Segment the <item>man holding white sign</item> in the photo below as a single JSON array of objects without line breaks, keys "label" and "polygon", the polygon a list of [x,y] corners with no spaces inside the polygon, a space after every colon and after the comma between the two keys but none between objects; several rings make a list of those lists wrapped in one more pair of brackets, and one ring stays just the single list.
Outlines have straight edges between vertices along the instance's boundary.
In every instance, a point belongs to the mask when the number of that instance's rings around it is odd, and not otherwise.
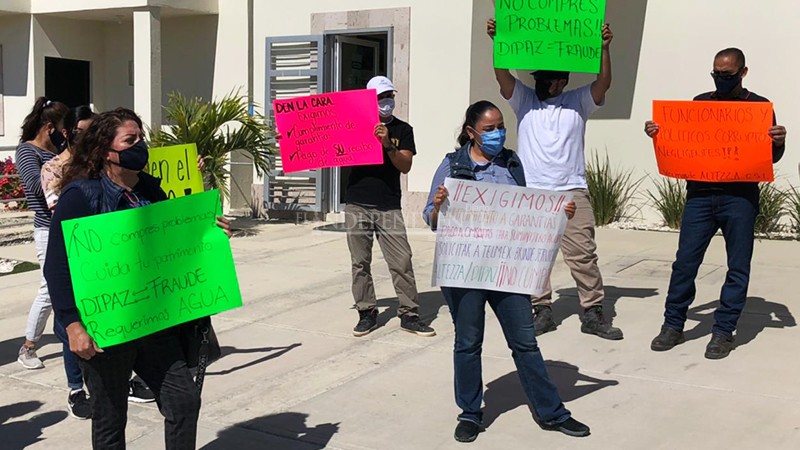
[{"label": "man holding white sign", "polygon": [[[456,404],[461,409],[454,437],[459,442],[474,442],[482,428],[482,394],[481,354],[485,323],[485,304],[490,305],[500,323],[509,346],[524,390],[535,411],[536,420],[542,428],[580,437],[589,435],[589,427],[575,420],[564,406],[556,388],[550,379],[538,346],[530,303],[530,293],[546,285],[567,217],[574,215],[576,207],[566,194],[525,189],[525,176],[521,161],[513,151],[504,148],[505,128],[502,115],[494,104],[481,100],[469,107],[459,140],[460,149],[447,155],[435,173],[423,216],[433,230],[437,230],[434,281],[439,286],[448,305],[455,327],[454,363]],[[530,271],[523,276],[519,269]]]}]

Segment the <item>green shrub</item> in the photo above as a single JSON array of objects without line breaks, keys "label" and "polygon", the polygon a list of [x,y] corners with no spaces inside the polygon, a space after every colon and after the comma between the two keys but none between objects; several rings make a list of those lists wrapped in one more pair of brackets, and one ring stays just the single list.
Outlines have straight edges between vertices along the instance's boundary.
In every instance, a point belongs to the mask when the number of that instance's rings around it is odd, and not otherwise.
[{"label": "green shrub", "polygon": [[608,224],[629,217],[630,204],[637,187],[641,184],[643,178],[636,180],[632,180],[633,170],[612,169],[607,153],[603,160],[595,151],[587,163],[586,172],[586,177],[596,224],[599,226]]},{"label": "green shrub", "polygon": [[789,195],[785,192],[779,189],[772,183],[760,183],[760,210],[755,222],[755,229],[756,233],[768,234],[781,231],[783,227],[780,223],[781,219],[787,213],[786,206],[786,202]]},{"label": "green shrub", "polygon": [[793,185],[790,192],[787,192],[787,212],[790,217],[791,221],[791,230],[797,234],[800,234],[800,192]]},{"label": "green shrub", "polygon": [[647,194],[654,206],[658,211],[665,225],[673,229],[680,229],[682,218],[686,203],[686,181],[669,178],[662,178],[659,180],[654,181],[655,192],[648,189]]}]

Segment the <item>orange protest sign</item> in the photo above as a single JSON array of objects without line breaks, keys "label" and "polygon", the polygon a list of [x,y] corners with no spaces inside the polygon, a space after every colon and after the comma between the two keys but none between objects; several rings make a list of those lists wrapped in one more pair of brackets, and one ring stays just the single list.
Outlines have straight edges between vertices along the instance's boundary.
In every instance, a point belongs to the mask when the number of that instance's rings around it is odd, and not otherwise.
[{"label": "orange protest sign", "polygon": [[772,158],[772,140],[767,131],[773,124],[773,103],[759,102],[686,101],[657,101],[653,101],[653,121],[659,125],[659,132],[653,140],[659,171],[664,176],[681,179],[710,182],[728,182],[747,181],[751,182],[774,181]]}]

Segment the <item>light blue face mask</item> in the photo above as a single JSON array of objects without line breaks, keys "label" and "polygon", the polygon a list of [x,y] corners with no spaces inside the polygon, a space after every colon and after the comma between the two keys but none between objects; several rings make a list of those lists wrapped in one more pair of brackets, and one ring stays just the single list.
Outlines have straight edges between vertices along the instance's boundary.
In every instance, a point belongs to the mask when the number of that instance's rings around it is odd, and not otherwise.
[{"label": "light blue face mask", "polygon": [[506,128],[501,129],[496,129],[490,132],[485,132],[481,134],[481,139],[482,143],[480,147],[483,152],[493,157],[498,155],[503,150],[506,137]]}]

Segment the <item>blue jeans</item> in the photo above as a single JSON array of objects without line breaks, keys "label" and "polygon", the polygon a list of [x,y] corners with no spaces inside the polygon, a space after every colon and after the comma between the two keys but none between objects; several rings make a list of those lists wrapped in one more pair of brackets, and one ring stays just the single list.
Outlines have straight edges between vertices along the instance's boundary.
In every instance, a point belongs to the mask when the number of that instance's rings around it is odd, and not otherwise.
[{"label": "blue jeans", "polygon": [[725,239],[728,269],[725,281],[720,294],[720,304],[715,313],[714,333],[730,337],[734,331],[746,301],[749,282],[750,267],[754,244],[754,233],[755,219],[759,211],[759,201],[757,193],[749,195],[737,196],[720,194],[691,196],[687,199],[681,226],[678,249],[672,272],[666,301],[664,326],[678,330],[683,330],[689,307],[695,298],[696,292],[695,280],[707,248],[717,230],[721,230]]},{"label": "blue jeans", "polygon": [[489,303],[498,319],[513,357],[522,386],[534,410],[539,422],[548,425],[558,424],[570,418],[570,412],[564,407],[556,387],[550,379],[536,341],[533,317],[530,304],[530,297],[519,294],[482,290],[443,287],[442,291],[451,313],[455,327],[454,364],[454,379],[456,404],[462,411],[458,418],[481,424],[482,418],[481,406],[483,395],[481,356],[485,324],[485,303]]},{"label": "blue jeans", "polygon": [[72,390],[82,389],[84,385],[82,371],[79,365],[76,355],[70,351],[68,335],[64,326],[56,319],[54,322],[54,332],[57,338],[62,342],[64,365],[68,383],[68,387]]}]

